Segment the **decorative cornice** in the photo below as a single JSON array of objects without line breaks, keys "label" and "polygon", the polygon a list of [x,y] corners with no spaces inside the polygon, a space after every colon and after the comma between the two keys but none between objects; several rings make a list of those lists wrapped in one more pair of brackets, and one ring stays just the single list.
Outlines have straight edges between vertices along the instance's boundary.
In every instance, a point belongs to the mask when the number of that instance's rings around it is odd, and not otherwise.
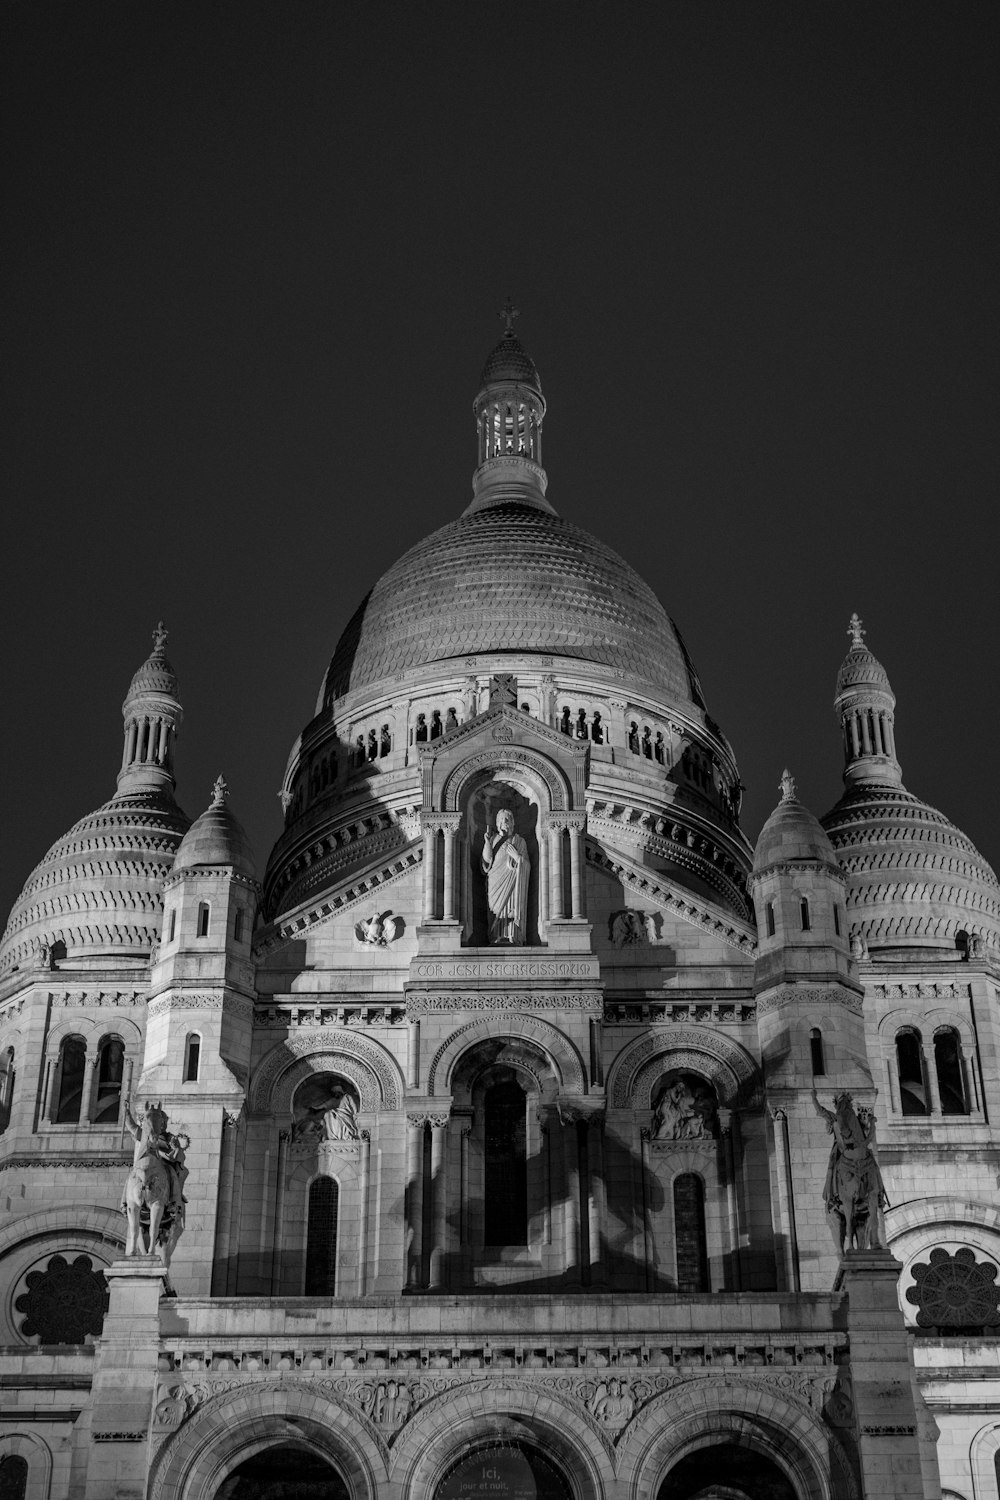
[{"label": "decorative cornice", "polygon": [[602,994],[600,989],[586,992],[550,990],[455,993],[451,992],[411,992],[406,995],[406,1016],[485,1011],[511,1014],[521,1012],[528,1015],[539,1010],[556,1011],[560,1010],[592,1012],[597,1015],[602,1014]]},{"label": "decorative cornice", "polygon": [[748,958],[755,957],[757,944],[750,931],[742,930],[732,922],[724,920],[717,911],[685,892],[683,896],[659,873],[633,863],[617,853],[612,853],[590,841],[587,846],[587,861],[609,871],[631,891],[648,899],[675,918],[688,922],[716,936],[725,944],[736,949]]}]

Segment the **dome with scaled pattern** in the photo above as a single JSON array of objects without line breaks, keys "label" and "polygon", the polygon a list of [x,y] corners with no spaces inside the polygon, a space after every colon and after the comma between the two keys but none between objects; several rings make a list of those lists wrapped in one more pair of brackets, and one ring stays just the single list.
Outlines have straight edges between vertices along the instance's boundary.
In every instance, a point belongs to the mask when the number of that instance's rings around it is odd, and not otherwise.
[{"label": "dome with scaled pattern", "polygon": [[[545,477],[531,445],[541,430],[513,449],[481,448],[472,504],[458,517],[411,547],[376,583],[342,633],[325,677],[317,705],[318,713],[342,696],[431,663],[461,661],[477,654],[545,655],[598,664],[636,680],[671,701],[705,708],[701,687],[679,631],[648,584],[612,547],[558,515],[545,495]],[[523,412],[543,397],[535,365],[509,328],[486,362],[477,407],[478,418],[490,402]]]}]

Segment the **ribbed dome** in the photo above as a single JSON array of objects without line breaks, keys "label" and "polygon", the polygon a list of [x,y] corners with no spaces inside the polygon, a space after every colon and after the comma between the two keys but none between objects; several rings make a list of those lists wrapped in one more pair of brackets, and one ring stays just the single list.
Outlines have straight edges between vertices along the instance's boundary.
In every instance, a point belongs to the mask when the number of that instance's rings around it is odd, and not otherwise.
[{"label": "ribbed dome", "polygon": [[849,878],[847,902],[853,924],[862,930],[871,948],[907,948],[953,950],[959,931],[984,937],[990,946],[1000,946],[1000,887],[995,874],[968,838],[943,815],[901,787],[863,782],[848,789],[833,809],[821,820]]},{"label": "ribbed dome", "polygon": [[174,862],[174,871],[188,870],[198,866],[233,866],[237,872],[251,879],[256,877],[255,859],[249,838],[241,825],[224,803],[220,805],[213,804],[192,824],[182,841]]},{"label": "ribbed dome", "polygon": [[178,693],[178,681],[171,665],[165,656],[164,649],[167,634],[161,622],[154,633],[155,646],[154,650],[133,676],[125,702],[137,696],[148,693],[165,694],[175,698]]},{"label": "ribbed dome", "polygon": [[484,387],[493,383],[515,382],[528,385],[541,392],[540,380],[535,365],[512,330],[508,330],[488,357],[482,372],[481,383]]},{"label": "ribbed dome", "polygon": [[30,876],[12,910],[0,947],[0,976],[31,965],[40,945],[64,944],[68,961],[131,955],[136,963],[146,956],[160,928],[163,883],[190,821],[169,795],[153,793],[115,798],[84,818],[55,843]]},{"label": "ribbed dome", "polygon": [[791,792],[786,792],[762,828],[754,852],[753,874],[758,875],[774,865],[801,862],[818,862],[839,870],[837,857],[830,840],[815,816],[794,794],[794,783],[787,777]]},{"label": "ribbed dome", "polygon": [[838,695],[848,688],[862,686],[878,687],[886,692],[891,693],[888,677],[882,665],[868,648],[864,645],[851,649],[846,656],[838,672],[835,691]]},{"label": "ribbed dome", "polygon": [[412,547],[377,583],[344,631],[329,667],[320,698],[320,708],[350,689],[368,686],[424,664],[479,654],[504,652],[560,655],[613,667],[652,685],[672,699],[704,705],[700,687],[679,633],[650,588],[615,551],[588,533],[536,505],[512,500],[465,514]]}]

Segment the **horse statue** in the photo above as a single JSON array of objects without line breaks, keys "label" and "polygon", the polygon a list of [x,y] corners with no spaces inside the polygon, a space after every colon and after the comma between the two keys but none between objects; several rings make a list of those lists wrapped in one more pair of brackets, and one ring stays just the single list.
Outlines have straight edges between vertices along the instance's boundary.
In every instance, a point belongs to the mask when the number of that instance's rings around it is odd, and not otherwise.
[{"label": "horse statue", "polygon": [[833,1113],[822,1107],[814,1091],[813,1097],[817,1110],[827,1120],[827,1127],[834,1137],[824,1189],[824,1200],[835,1245],[839,1253],[852,1249],[866,1250],[880,1247],[884,1242],[880,1229],[881,1211],[888,1201],[874,1149],[875,1119],[873,1112],[865,1107],[855,1111],[851,1094],[844,1092],[835,1095]]},{"label": "horse statue", "polygon": [[188,1173],[183,1161],[191,1139],[184,1134],[174,1135],[167,1131],[168,1117],[159,1104],[151,1105],[147,1100],[141,1119],[136,1120],[128,1100],[125,1109],[125,1125],[135,1142],[133,1165],[123,1190],[121,1208],[128,1218],[125,1257],[159,1254],[165,1267],[169,1267],[170,1258],[184,1228],[185,1216],[184,1182]]}]

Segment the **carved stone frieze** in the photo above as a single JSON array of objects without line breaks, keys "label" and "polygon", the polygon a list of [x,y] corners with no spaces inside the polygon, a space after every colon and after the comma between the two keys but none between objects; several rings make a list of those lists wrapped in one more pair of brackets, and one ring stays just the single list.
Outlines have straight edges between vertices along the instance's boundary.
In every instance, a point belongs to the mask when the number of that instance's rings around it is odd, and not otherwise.
[{"label": "carved stone frieze", "polygon": [[600,1015],[602,1011],[602,999],[600,991],[586,992],[544,990],[540,991],[505,991],[490,993],[410,993],[406,999],[406,1014],[412,1016],[439,1013],[482,1012],[504,1012],[548,1010],[584,1011]]},{"label": "carved stone frieze", "polygon": [[165,1012],[192,1010],[223,1010],[228,1014],[236,1015],[243,1019],[250,1019],[253,1015],[254,1008],[252,1000],[231,994],[224,996],[218,993],[192,993],[182,992],[161,995],[149,1004],[147,1014],[152,1017]]},{"label": "carved stone frieze", "polygon": [[358,1087],[362,1110],[397,1110],[400,1106],[401,1093],[399,1077],[389,1056],[383,1049],[357,1033],[339,1030],[284,1038],[264,1059],[255,1071],[251,1088],[250,1107],[252,1113],[269,1112],[275,1087],[280,1077],[297,1062],[306,1058],[317,1059],[317,1065],[336,1072],[336,1055],[362,1064],[350,1072],[351,1081]]},{"label": "carved stone frieze", "polygon": [[757,998],[757,1015],[762,1016],[795,1003],[825,1008],[839,1006],[859,1015],[863,1008],[863,997],[854,991],[838,987],[825,989],[803,986],[795,986],[776,990]]},{"label": "carved stone frieze", "polygon": [[38,1154],[30,1156],[12,1156],[0,1161],[0,1171],[35,1169],[110,1170],[117,1172],[132,1165],[132,1157],[119,1155],[99,1156],[90,1155],[70,1156],[52,1156]]}]

